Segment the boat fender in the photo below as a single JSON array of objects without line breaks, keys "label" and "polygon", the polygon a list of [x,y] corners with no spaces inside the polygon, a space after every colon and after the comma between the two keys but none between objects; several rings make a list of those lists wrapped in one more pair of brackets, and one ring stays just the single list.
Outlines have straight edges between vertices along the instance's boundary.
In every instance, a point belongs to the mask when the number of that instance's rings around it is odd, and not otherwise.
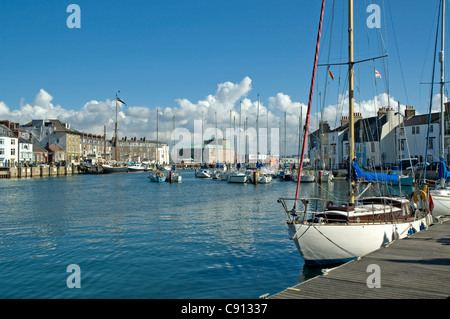
[{"label": "boat fender", "polygon": [[327,208],[331,207],[333,204],[333,202],[332,201],[328,201],[326,205]]},{"label": "boat fender", "polygon": [[419,191],[422,201],[425,202],[427,198],[427,195],[425,191],[421,190]]},{"label": "boat fender", "polygon": [[408,235],[412,235],[417,232],[415,228],[413,227],[411,227],[408,231]]}]

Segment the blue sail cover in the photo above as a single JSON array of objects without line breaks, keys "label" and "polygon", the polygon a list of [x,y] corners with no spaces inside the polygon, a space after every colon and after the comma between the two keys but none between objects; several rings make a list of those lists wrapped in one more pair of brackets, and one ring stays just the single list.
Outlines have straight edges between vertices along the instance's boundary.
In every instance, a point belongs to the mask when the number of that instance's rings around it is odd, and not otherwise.
[{"label": "blue sail cover", "polygon": [[394,174],[376,173],[364,172],[356,162],[357,161],[353,161],[353,166],[357,179],[362,178],[367,181],[370,182],[394,182],[399,180],[399,176],[398,174]]},{"label": "blue sail cover", "polygon": [[438,169],[439,175],[439,179],[445,178],[443,179],[448,180],[450,179],[450,173],[447,169],[444,158],[441,158],[441,160],[439,164],[439,171]]}]

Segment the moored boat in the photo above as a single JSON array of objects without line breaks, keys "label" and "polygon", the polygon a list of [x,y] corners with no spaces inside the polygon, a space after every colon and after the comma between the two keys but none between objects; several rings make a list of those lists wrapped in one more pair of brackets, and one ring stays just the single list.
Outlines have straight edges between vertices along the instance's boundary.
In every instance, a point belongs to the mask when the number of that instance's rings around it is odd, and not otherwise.
[{"label": "moored boat", "polygon": [[154,172],[156,173],[150,175],[149,177],[151,182],[158,182],[156,183],[164,182],[166,179],[166,175],[158,170]]},{"label": "moored boat", "polygon": [[139,164],[130,165],[127,167],[129,172],[144,172],[145,170],[145,166],[141,163],[137,163]]},{"label": "moored boat", "polygon": [[115,166],[115,165],[104,164],[102,165],[103,171],[103,173],[123,173],[127,172],[127,166],[123,165],[119,165]]},{"label": "moored boat", "polygon": [[228,176],[228,182],[231,183],[246,183],[247,179],[247,175],[245,173],[241,172],[230,172]]},{"label": "moored boat", "polygon": [[205,169],[203,169],[199,171],[198,170],[197,168],[195,171],[195,177],[200,178],[211,178],[211,175],[209,171]]}]

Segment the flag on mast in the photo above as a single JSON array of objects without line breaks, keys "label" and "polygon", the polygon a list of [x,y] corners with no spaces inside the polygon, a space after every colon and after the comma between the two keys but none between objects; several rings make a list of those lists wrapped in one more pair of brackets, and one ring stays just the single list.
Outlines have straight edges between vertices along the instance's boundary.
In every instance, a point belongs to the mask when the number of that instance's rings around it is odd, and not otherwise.
[{"label": "flag on mast", "polygon": [[331,71],[330,68],[328,71],[329,75],[332,79],[333,80],[334,80],[334,76]]},{"label": "flag on mast", "polygon": [[381,78],[381,74],[375,69],[375,77],[377,78]]},{"label": "flag on mast", "polygon": [[126,103],[117,96],[116,95],[116,99],[118,102],[122,102],[121,103],[126,105]]}]

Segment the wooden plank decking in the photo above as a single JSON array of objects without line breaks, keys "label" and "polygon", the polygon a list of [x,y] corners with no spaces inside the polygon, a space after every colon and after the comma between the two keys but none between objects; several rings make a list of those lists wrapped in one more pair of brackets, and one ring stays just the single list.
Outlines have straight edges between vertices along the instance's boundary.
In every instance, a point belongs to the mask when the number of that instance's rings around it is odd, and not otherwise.
[{"label": "wooden plank decking", "polygon": [[[411,237],[394,242],[387,247],[380,249],[361,258],[335,268],[322,275],[313,278],[269,297],[269,299],[339,299],[343,298],[350,299],[364,298],[369,299],[441,299],[450,297],[450,220],[439,224],[432,225],[429,229],[415,234]],[[369,288],[367,284],[368,277],[372,275],[374,271],[368,271],[368,266],[372,264],[379,265],[381,288]]]}]

